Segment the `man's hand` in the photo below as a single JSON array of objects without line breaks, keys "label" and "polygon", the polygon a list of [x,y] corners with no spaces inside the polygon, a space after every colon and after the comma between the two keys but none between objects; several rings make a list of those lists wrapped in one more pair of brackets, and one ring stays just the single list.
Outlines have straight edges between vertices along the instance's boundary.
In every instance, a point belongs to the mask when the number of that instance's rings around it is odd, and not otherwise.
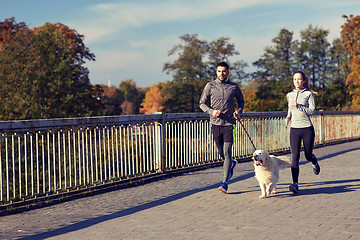
[{"label": "man's hand", "polygon": [[221,111],[219,110],[214,110],[213,113],[214,118],[215,117],[219,117],[221,113]]},{"label": "man's hand", "polygon": [[233,114],[234,118],[237,120],[239,120],[240,119],[240,115],[236,110]]}]

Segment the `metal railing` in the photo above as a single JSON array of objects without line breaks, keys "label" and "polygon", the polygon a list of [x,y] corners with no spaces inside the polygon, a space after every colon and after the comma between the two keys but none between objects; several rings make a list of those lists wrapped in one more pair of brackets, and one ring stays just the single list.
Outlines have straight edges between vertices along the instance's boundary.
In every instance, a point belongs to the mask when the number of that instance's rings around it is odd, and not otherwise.
[{"label": "metal railing", "polygon": [[[203,113],[165,114],[98,117],[58,119],[15,121],[0,122],[0,205],[8,205],[17,202],[44,196],[49,196],[95,186],[112,182],[120,182],[126,179],[172,171],[171,170],[205,164],[218,163],[219,159],[218,153],[212,137],[208,114]],[[285,123],[286,112],[267,112],[265,113],[244,113],[241,120],[256,147],[272,152],[289,150],[289,129]],[[346,112],[324,111],[315,113],[312,119],[316,133],[315,145],[336,141],[360,138],[360,112]],[[234,137],[233,157],[239,159],[251,156],[253,149],[252,144],[239,123],[234,128]]]}]

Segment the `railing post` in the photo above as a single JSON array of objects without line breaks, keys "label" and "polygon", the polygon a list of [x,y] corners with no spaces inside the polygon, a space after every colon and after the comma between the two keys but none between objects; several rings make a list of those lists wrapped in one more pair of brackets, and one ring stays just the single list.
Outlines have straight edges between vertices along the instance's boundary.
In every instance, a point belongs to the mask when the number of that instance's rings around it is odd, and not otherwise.
[{"label": "railing post", "polygon": [[320,143],[322,143],[322,145],[325,141],[325,130],[324,117],[323,110],[318,111],[320,112]]},{"label": "railing post", "polygon": [[161,123],[157,122],[155,123],[156,129],[156,155],[156,167],[158,172],[165,172],[166,167],[165,162],[166,158],[165,154],[166,144],[166,136],[165,117],[165,113],[161,112],[157,112],[154,114],[161,114]]},{"label": "railing post", "polygon": [[166,147],[166,135],[165,118],[165,113],[162,112],[162,116],[161,121],[162,121],[161,125],[161,164],[161,168],[160,168],[162,172],[165,172],[166,170],[166,155],[165,151]]}]

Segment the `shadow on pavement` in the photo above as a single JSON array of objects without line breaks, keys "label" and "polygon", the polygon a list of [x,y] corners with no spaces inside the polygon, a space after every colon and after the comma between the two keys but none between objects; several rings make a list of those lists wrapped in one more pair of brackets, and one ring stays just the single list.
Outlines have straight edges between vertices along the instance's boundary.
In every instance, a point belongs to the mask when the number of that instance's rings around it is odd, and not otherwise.
[{"label": "shadow on pavement", "polygon": [[[30,236],[25,236],[18,239],[44,239],[64,234],[86,228],[99,223],[125,216],[147,209],[168,203],[200,192],[217,188],[219,184],[212,184],[212,185],[183,192],[157,200],[137,206],[115,212],[115,213],[86,220],[60,228],[37,234]],[[342,193],[352,191],[354,191],[360,187],[360,179],[352,179],[348,180],[330,181],[325,182],[305,183],[301,185],[301,195],[330,194]],[[359,150],[360,148],[353,148],[326,155],[319,158],[319,160],[330,158],[349,152]],[[254,172],[252,171],[235,178],[231,179],[230,183],[240,181],[254,177]],[[272,197],[292,197],[297,196],[290,193],[278,192],[281,193]],[[258,191],[257,187],[256,189],[247,191],[237,192],[230,192],[227,194],[234,195],[249,192]],[[304,161],[299,164],[305,164],[309,162]],[[335,185],[339,184],[341,186],[328,186],[326,185]],[[286,184],[278,184],[282,186]],[[316,188],[311,187],[316,185]]]},{"label": "shadow on pavement", "polygon": [[[196,193],[217,188],[219,184],[215,184],[204,187],[183,192],[167,197],[147,203],[137,206],[122,210],[108,215],[97,217],[66,226],[58,229],[51,230],[47,232],[31,235],[33,236],[25,236],[19,239],[27,240],[34,239],[44,239],[64,234],[86,228],[99,223],[122,217],[133,214],[140,211],[144,210],[161,205],[189,196]],[[253,177],[255,173],[249,173],[235,178],[231,180],[231,182],[244,180]]]},{"label": "shadow on pavement", "polygon": [[[349,179],[349,180],[327,181],[323,182],[305,183],[301,183],[299,187],[300,187],[300,192],[297,194],[293,194],[289,191],[288,194],[279,194],[279,197],[291,197],[299,195],[308,195],[329,194],[336,194],[349,192],[356,191],[360,188],[360,179]],[[287,184],[279,184],[279,186],[285,186],[286,188]],[[334,185],[338,185],[339,186],[334,186]],[[332,186],[327,186],[330,185]]]},{"label": "shadow on pavement", "polygon": [[325,155],[317,159],[321,160],[329,158],[336,157],[336,156],[344,154],[349,152],[356,151],[360,150],[360,147],[355,147],[357,148],[352,148],[341,151],[337,151],[337,152],[331,154]]}]

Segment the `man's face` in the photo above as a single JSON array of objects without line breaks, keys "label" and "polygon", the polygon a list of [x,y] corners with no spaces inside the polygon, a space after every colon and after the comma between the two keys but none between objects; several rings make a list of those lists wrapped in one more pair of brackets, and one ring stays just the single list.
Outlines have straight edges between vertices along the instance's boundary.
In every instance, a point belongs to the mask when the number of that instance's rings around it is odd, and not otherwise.
[{"label": "man's face", "polygon": [[229,74],[229,71],[225,68],[227,67],[218,66],[217,69],[217,78],[221,81],[222,81],[226,80]]}]

